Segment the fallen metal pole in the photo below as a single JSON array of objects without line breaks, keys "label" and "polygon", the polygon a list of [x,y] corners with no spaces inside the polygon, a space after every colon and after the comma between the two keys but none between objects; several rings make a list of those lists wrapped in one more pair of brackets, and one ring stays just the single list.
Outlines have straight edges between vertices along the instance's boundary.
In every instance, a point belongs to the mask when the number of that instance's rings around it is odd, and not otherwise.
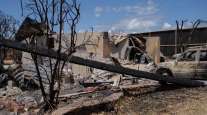
[{"label": "fallen metal pole", "polygon": [[[85,66],[93,67],[94,68],[108,71],[121,74],[130,75],[136,77],[149,79],[159,81],[163,81],[179,85],[188,86],[202,86],[206,85],[202,82],[189,79],[185,78],[176,78],[166,77],[152,73],[146,72],[128,68],[123,67],[96,61],[82,58],[81,57],[73,56],[68,60],[71,63],[77,64]],[[51,49],[44,48],[26,44],[13,41],[4,39],[0,39],[0,45],[6,47],[11,48],[22,51],[32,53],[43,56],[58,59],[65,61],[68,59],[68,55],[63,53],[62,52],[59,56],[57,52]]]}]

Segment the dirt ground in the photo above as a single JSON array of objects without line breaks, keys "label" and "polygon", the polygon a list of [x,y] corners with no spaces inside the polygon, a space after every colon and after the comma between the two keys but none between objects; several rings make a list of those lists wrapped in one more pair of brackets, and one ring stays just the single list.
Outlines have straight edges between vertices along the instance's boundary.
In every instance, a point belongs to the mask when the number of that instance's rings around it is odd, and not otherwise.
[{"label": "dirt ground", "polygon": [[207,113],[207,87],[191,88],[183,88],[171,85],[171,86],[160,87],[154,91],[143,94],[138,94],[130,92],[128,92],[126,96],[122,97],[119,101],[114,104],[114,108],[113,111],[103,112],[93,113],[91,114],[106,115],[206,115]]}]

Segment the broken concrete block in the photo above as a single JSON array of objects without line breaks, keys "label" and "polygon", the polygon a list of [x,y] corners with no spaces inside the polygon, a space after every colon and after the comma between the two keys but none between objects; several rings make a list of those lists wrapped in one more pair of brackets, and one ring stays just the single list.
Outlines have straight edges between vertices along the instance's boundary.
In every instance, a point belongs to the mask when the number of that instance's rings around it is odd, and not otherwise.
[{"label": "broken concrete block", "polygon": [[118,87],[120,83],[121,79],[121,75],[116,75],[115,77],[114,75],[111,79],[112,82],[113,80],[113,85],[111,86],[115,86]]},{"label": "broken concrete block", "polygon": [[13,88],[7,87],[6,94],[7,96],[11,96],[20,95],[22,94],[22,90],[20,88],[16,87],[11,87]]},{"label": "broken concrete block", "polygon": [[9,79],[7,87],[10,88],[14,87],[13,86],[13,82],[14,81],[10,80]]}]

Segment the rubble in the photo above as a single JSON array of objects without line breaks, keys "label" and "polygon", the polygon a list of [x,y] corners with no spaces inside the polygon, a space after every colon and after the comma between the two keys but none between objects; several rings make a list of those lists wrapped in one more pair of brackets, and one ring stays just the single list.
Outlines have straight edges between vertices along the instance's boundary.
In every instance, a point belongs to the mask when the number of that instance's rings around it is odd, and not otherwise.
[{"label": "rubble", "polygon": [[[166,77],[162,75],[159,75],[155,73],[145,72],[147,71],[142,71],[134,69],[127,68],[105,63],[83,58],[76,56],[71,56],[69,62],[81,65],[83,65],[95,68],[109,71],[121,74],[124,74],[140,78],[144,78],[154,80],[161,81],[165,81],[169,83],[173,83],[178,85],[191,86],[202,86],[206,85],[204,83],[199,81],[195,81],[191,79],[180,78]],[[57,54],[58,55],[56,51],[40,47],[37,48],[31,45],[28,45],[21,43],[14,42],[10,40],[0,40],[1,43],[6,47],[11,47],[25,51],[33,53],[36,52],[37,54],[47,56],[53,58],[57,58]],[[59,57],[60,60],[64,60],[67,59],[68,56],[66,54],[62,53],[61,54]],[[32,49],[37,49],[34,51],[32,51]]]},{"label": "rubble", "polygon": [[2,92],[1,90],[1,95],[4,94],[2,95],[4,96],[0,96],[0,104],[1,110],[6,110],[8,114],[9,113],[13,112],[20,113],[31,112],[36,109],[43,103],[43,99],[41,95],[41,92],[37,90],[38,91],[28,91],[24,92],[20,89],[16,87],[12,87],[11,89],[5,88]]},{"label": "rubble", "polygon": [[9,80],[9,78],[7,74],[3,73],[1,74],[0,75],[0,87],[2,87],[6,85],[8,80]]},{"label": "rubble", "polygon": [[[74,73],[72,65],[68,65],[62,70],[60,83],[62,84],[59,97],[60,101],[59,108],[51,114],[57,114],[72,113],[83,108],[91,107],[114,102],[124,95],[124,92],[131,91],[139,89],[139,93],[146,93],[158,87],[160,82],[165,82],[188,86],[204,86],[205,84],[200,81],[194,81],[190,79],[180,79],[171,77],[167,77],[163,75],[155,74],[158,67],[146,52],[145,39],[140,36],[127,35],[123,36],[120,36],[116,39],[111,40],[113,46],[112,57],[109,56],[110,52],[108,52],[109,48],[106,50],[104,44],[102,44],[103,52],[107,52],[100,57],[93,55],[94,52],[89,52],[89,57],[84,58],[73,54],[68,62],[85,66],[89,66],[88,71],[91,73],[86,75]],[[38,67],[40,76],[43,82],[43,87],[48,95],[49,91],[49,86],[51,78],[51,68],[53,68],[53,59],[49,61],[46,57],[63,60],[68,59],[68,55],[64,53],[58,54],[55,50],[43,47],[42,48],[40,43],[38,47],[28,44],[22,43],[20,37],[17,41],[5,40],[0,40],[0,42],[3,46],[20,50],[24,52],[21,59],[22,63],[16,63],[19,62],[8,58],[8,60],[3,60],[0,77],[0,83],[1,87],[0,92],[0,109],[10,112],[21,113],[31,113],[40,108],[44,101],[38,86],[40,86],[38,77],[36,67],[32,60],[31,56],[28,56],[29,53],[34,53],[41,57]],[[103,33],[103,42],[107,42],[111,41],[107,37],[108,33]],[[30,34],[30,32],[22,36],[22,39],[26,39],[25,35]],[[57,82],[55,82],[54,89],[57,90]],[[21,31],[19,31],[18,36],[21,36]]]},{"label": "rubble", "polygon": [[[67,83],[64,84],[59,97],[62,101],[63,108],[68,107],[67,110],[68,111],[76,110],[78,108],[97,105],[114,101],[121,97],[122,90],[125,90],[132,87],[139,87],[146,90],[145,88],[158,85],[158,83],[153,81],[154,80],[167,80],[172,83],[183,84],[183,80],[168,78],[156,75],[152,73],[136,70],[137,65],[135,64],[125,63],[125,61],[120,61],[112,59],[113,60],[107,59],[101,61],[103,62],[86,59],[80,57],[72,56],[70,61],[78,64],[82,64],[98,68],[93,70],[91,76],[85,76],[77,75],[70,73],[69,75],[74,77],[74,83],[69,83],[71,84],[66,85]],[[37,109],[42,103],[37,101],[42,99],[37,99],[33,96],[22,96],[22,92],[19,90],[16,92],[11,88],[9,95],[14,97],[18,95],[15,99],[15,101],[10,102],[14,107],[10,108],[13,112],[15,107],[15,111],[22,112],[22,107],[24,112],[28,112],[26,111]],[[34,65],[22,65],[23,69],[21,73],[20,71],[14,78],[24,78],[17,81],[25,81],[26,76],[30,76],[32,78],[31,81],[27,81],[26,87],[33,84],[33,83],[38,85],[35,68],[34,69]],[[40,70],[40,71],[44,84],[45,88],[47,88],[48,80],[47,75],[45,75],[44,69],[48,69],[44,64]],[[190,81],[185,81],[187,85],[201,86],[200,82]],[[41,52],[45,55],[47,52],[47,56],[52,56],[55,58],[56,53],[52,51],[53,52],[48,55],[47,50],[43,49],[38,51]],[[115,96],[115,100],[112,95],[116,95],[118,91],[119,96]],[[152,80],[140,79],[140,77],[147,78]],[[119,89],[114,91],[114,87],[115,88]],[[63,60],[64,54],[61,56]],[[85,102],[83,103],[75,103],[78,102]],[[20,83],[26,83],[24,82],[17,82]],[[139,83],[141,85],[135,85]],[[145,92],[144,90],[140,92]],[[148,85],[147,87],[143,86]],[[2,108],[5,105],[3,104]]]},{"label": "rubble", "polygon": [[20,95],[22,94],[22,90],[20,88],[16,87],[8,87],[8,86],[5,88],[1,88],[0,91],[1,89],[0,96],[3,97],[5,96],[8,97]]},{"label": "rubble", "polygon": [[59,107],[59,109],[53,112],[52,115],[65,114],[71,114],[75,111],[80,110],[82,108],[94,108],[92,107],[97,106],[104,103],[104,104],[109,103],[116,101],[122,96],[123,96],[123,93],[121,92],[114,93],[108,90],[100,92],[98,92],[93,94],[89,97],[86,97],[77,99],[73,99],[71,103],[71,104],[61,107]]},{"label": "rubble", "polygon": [[20,96],[16,97],[17,104],[18,103],[22,103],[20,104],[24,105],[24,110],[27,111],[31,109],[32,108],[38,108],[38,103],[36,99],[34,98],[36,97],[29,96],[25,96],[21,97]]}]

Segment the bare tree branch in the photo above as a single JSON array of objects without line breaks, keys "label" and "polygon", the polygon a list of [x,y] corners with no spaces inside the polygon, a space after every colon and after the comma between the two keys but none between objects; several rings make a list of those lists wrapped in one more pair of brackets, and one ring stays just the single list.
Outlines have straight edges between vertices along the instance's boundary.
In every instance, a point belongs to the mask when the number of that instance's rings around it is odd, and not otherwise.
[{"label": "bare tree branch", "polygon": [[[59,55],[63,52],[67,52],[68,56],[68,58],[63,62],[61,62],[59,58],[55,60],[50,58],[46,58],[50,61],[43,61],[43,63],[48,63],[45,65],[49,65],[49,69],[44,69],[44,71],[48,74],[46,75],[50,75],[48,79],[50,80],[49,89],[49,93],[47,94],[41,80],[41,74],[39,68],[41,65],[38,61],[39,58],[43,59],[43,57],[41,57],[35,54],[32,54],[33,59],[35,64],[38,77],[39,78],[40,86],[44,99],[46,103],[44,107],[46,111],[49,110],[56,108],[56,106],[58,102],[58,97],[61,87],[60,87],[62,79],[62,74],[67,60],[70,59],[71,55],[75,52],[76,44],[75,42],[77,38],[76,27],[79,21],[80,13],[80,5],[76,3],[78,2],[75,0],[30,0],[30,1],[25,4],[27,4],[27,8],[31,11],[32,17],[38,17],[37,20],[43,24],[46,25],[46,30],[45,35],[46,39],[50,39],[51,35],[50,32],[56,32],[57,38],[55,38],[55,43],[58,43],[55,45],[55,49]],[[66,39],[65,39],[63,35],[66,30],[66,28],[69,34],[70,32],[70,37]],[[29,43],[35,43],[38,47],[37,39],[39,38],[31,39]],[[68,44],[69,42],[69,45],[64,46],[64,44]],[[57,87],[55,87],[55,84],[57,84]],[[64,24],[67,23],[67,25]]]}]

